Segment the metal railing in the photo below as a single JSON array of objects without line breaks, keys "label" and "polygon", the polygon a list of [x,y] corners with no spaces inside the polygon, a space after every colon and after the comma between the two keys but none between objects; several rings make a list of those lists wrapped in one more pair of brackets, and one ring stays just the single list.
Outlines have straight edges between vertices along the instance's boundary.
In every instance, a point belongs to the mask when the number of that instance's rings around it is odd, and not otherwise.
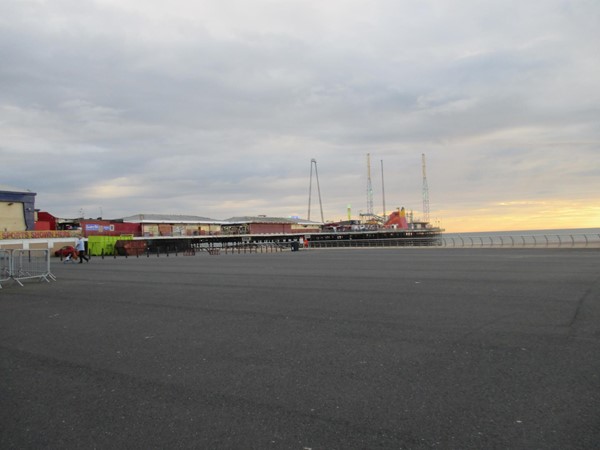
[{"label": "metal railing", "polygon": [[545,247],[554,248],[600,248],[600,234],[543,234],[527,235],[523,234],[507,235],[465,235],[441,236],[441,245],[445,247],[454,248],[475,248],[479,247],[484,248],[496,247],[509,248],[541,248]]},{"label": "metal railing", "polygon": [[361,247],[365,248],[388,247],[425,247],[438,246],[442,245],[440,237],[425,237],[421,238],[393,238],[371,239],[347,239],[315,240],[311,240],[308,245],[308,248],[357,248]]},{"label": "metal railing", "polygon": [[28,279],[38,279],[42,281],[50,282],[50,280],[56,280],[50,269],[50,250],[24,250],[16,249],[14,250],[0,250],[0,282],[5,282],[10,280],[14,280],[21,286],[23,286],[22,281]]},{"label": "metal railing", "polygon": [[177,256],[181,255],[186,256],[193,256],[197,254],[204,253],[211,255],[251,253],[270,253],[281,252],[287,250],[297,250],[299,247],[298,241],[286,242],[227,242],[191,243],[185,240],[181,240],[181,242],[169,242],[163,243],[156,241],[149,245],[145,243],[141,245],[129,248],[119,247],[115,245],[106,252],[104,248],[99,256],[103,259],[107,257],[115,258],[120,257],[149,257],[153,256],[158,257],[162,255],[169,257],[170,255]]},{"label": "metal railing", "polygon": [[565,234],[547,233],[549,234],[477,235],[460,234],[449,236],[441,236],[421,238],[381,239],[348,239],[313,241],[309,243],[309,248],[347,248],[366,247],[370,248],[385,247],[434,247],[457,248],[600,248],[600,234],[585,234],[581,233]]},{"label": "metal railing", "polygon": [[12,272],[12,255],[10,250],[0,250],[0,290],[2,287],[2,283],[10,280]]}]

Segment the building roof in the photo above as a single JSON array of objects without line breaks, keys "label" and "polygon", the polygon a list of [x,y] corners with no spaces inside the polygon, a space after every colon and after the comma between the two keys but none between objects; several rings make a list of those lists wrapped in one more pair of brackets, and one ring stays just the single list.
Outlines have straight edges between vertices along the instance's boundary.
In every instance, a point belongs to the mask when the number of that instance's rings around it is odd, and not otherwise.
[{"label": "building roof", "polygon": [[232,217],[223,221],[229,224],[252,223],[276,223],[280,224],[285,223],[295,223],[290,220],[291,219],[262,216],[239,216],[235,217]]},{"label": "building roof", "polygon": [[321,222],[317,222],[309,220],[297,218],[292,218],[294,219],[289,219],[291,220],[295,223],[301,225],[308,225],[321,226],[325,223]]},{"label": "building roof", "polygon": [[291,218],[269,217],[260,215],[258,216],[248,216],[232,217],[224,221],[224,224],[231,224],[254,223],[296,224],[309,225],[313,225],[318,226],[322,224],[318,222],[314,222],[297,218]]},{"label": "building roof", "polygon": [[0,184],[0,192],[6,192],[21,193],[36,194],[31,191],[32,190],[18,188],[11,186]]},{"label": "building roof", "polygon": [[131,216],[125,217],[121,219],[123,222],[138,223],[146,223],[157,224],[161,223],[166,224],[196,224],[200,223],[205,224],[219,224],[222,222],[217,220],[200,216],[186,215],[151,214],[139,214]]}]

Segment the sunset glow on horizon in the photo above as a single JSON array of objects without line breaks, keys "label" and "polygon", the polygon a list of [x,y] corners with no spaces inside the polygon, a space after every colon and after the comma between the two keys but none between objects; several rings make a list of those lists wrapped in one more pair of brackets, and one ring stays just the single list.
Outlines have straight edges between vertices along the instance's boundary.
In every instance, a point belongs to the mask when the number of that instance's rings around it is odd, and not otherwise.
[{"label": "sunset glow on horizon", "polygon": [[557,201],[529,202],[509,202],[498,204],[492,204],[486,208],[468,209],[453,211],[437,211],[442,218],[439,224],[445,231],[453,233],[535,230],[569,229],[592,228],[600,228],[600,200],[592,203],[581,200],[572,201],[556,200]]}]

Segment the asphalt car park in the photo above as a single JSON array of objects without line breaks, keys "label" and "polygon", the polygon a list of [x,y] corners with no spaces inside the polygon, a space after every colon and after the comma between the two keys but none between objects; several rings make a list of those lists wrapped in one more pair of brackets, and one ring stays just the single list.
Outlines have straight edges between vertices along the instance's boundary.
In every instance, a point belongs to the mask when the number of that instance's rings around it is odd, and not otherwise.
[{"label": "asphalt car park", "polygon": [[0,289],[0,446],[4,448],[267,448],[315,449],[394,448],[501,448],[588,449],[600,442],[600,252],[582,249],[484,249],[399,248],[327,250],[249,254],[94,258],[86,265],[51,264],[57,282],[32,282]]}]

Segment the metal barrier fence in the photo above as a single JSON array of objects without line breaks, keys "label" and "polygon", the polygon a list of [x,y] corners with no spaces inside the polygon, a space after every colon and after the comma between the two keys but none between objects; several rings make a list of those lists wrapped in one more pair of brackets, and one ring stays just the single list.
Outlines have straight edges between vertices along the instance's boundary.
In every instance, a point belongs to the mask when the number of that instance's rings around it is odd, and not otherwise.
[{"label": "metal barrier fence", "polygon": [[441,241],[439,237],[427,237],[423,238],[405,238],[369,239],[349,239],[327,240],[314,240],[310,241],[308,247],[311,248],[346,248],[367,247],[371,248],[378,247],[413,247],[438,246],[442,245]]},{"label": "metal barrier fence", "polygon": [[205,252],[211,255],[227,254],[256,253],[267,253],[280,252],[288,248],[295,249],[293,243],[265,242],[246,243],[242,242],[222,242],[224,243],[206,244],[192,244],[190,250],[194,252]]},{"label": "metal barrier fence", "polygon": [[12,256],[10,250],[0,250],[0,288],[2,288],[2,282],[5,282],[11,279],[12,268]]},{"label": "metal barrier fence", "polygon": [[544,234],[526,235],[517,234],[513,235],[467,235],[439,236],[432,238],[368,239],[314,240],[310,242],[309,248],[380,247],[435,247],[458,248],[546,248],[600,248],[600,234]]},{"label": "metal barrier fence", "polygon": [[[210,255],[252,253],[267,253],[282,252],[286,250],[298,251],[299,247],[298,241],[284,242],[229,242],[191,243],[183,240],[179,243],[175,243],[170,242],[163,245],[159,242],[148,246],[146,243],[127,248],[116,245],[111,249],[103,250],[99,256],[103,259],[107,257],[115,258],[120,257],[149,257],[154,256],[159,257],[163,255],[167,257],[171,255],[176,256],[192,256],[198,253],[205,253]],[[130,241],[133,242],[142,242],[140,241]]]},{"label": "metal barrier fence", "polygon": [[56,280],[50,269],[50,250],[17,250],[4,250],[0,251],[0,282],[10,280],[14,280],[21,286],[23,286],[22,281],[28,279],[38,279],[42,281],[50,282],[50,280]]},{"label": "metal barrier fence", "polygon": [[499,247],[506,248],[512,247],[517,248],[540,248],[544,247],[557,248],[600,248],[600,234],[538,234],[534,235],[490,235],[486,236],[480,235],[474,236],[466,235],[444,236],[441,239],[441,243],[444,247],[455,248]]}]

